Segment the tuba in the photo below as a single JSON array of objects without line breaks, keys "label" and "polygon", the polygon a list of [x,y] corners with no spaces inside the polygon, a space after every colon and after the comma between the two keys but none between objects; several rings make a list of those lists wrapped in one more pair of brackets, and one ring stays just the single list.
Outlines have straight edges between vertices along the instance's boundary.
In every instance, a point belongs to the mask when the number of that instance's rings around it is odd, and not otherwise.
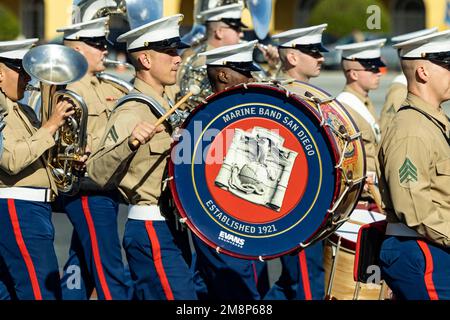
[{"label": "tuba", "polygon": [[40,115],[42,124],[46,122],[52,113],[54,107],[61,98],[69,99],[75,108],[75,113],[66,119],[65,123],[58,130],[55,136],[55,146],[48,150],[46,156],[46,162],[50,169],[58,189],[61,193],[70,194],[77,192],[80,183],[81,173],[78,169],[80,159],[85,154],[86,142],[86,132],[88,111],[83,98],[74,92],[64,89],[65,85],[79,80],[86,74],[88,66],[86,59],[78,52],[68,47],[53,44],[34,47],[23,57],[23,67],[28,74],[40,81],[41,102]]},{"label": "tuba", "polygon": [[126,81],[108,73],[102,72],[100,72],[96,74],[97,78],[102,81],[110,84],[117,89],[126,94],[130,93],[134,88],[132,84]]}]

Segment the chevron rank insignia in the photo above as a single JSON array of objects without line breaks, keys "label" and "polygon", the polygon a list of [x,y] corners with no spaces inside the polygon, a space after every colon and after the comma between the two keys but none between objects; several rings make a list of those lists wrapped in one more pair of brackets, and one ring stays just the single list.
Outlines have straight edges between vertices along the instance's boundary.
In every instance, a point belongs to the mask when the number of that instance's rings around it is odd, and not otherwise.
[{"label": "chevron rank insignia", "polygon": [[409,187],[413,185],[418,182],[418,174],[417,169],[413,162],[408,158],[406,158],[404,162],[400,168],[399,169],[399,177],[400,185],[404,187]]},{"label": "chevron rank insignia", "polygon": [[112,126],[108,134],[110,138],[115,142],[113,143],[116,143],[118,139],[118,136],[116,130],[114,126]]}]

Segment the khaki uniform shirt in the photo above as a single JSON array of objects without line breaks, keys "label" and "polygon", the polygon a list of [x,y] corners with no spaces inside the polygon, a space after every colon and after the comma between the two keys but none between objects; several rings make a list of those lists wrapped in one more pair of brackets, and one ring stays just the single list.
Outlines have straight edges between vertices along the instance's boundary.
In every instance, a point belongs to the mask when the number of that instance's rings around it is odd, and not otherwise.
[{"label": "khaki uniform shirt", "polygon": [[34,112],[30,107],[20,104],[14,102],[0,93],[3,108],[7,114],[5,118],[6,125],[2,133],[4,150],[1,156],[0,167],[0,187],[28,187],[47,188],[52,189],[56,195],[58,193],[50,171],[47,167],[43,155],[45,152],[55,144],[55,140],[48,130],[44,128],[40,128],[40,124]]},{"label": "khaki uniform shirt", "polygon": [[[368,172],[375,172],[378,165],[377,155],[379,146],[378,146],[374,132],[370,125],[359,113],[355,111],[349,106],[344,103],[342,104],[349,113],[356,124],[359,130],[362,134],[362,138],[364,143],[364,147],[366,155],[366,168]],[[372,103],[369,97],[365,97],[356,92],[348,86],[344,87],[344,92],[348,92],[354,94],[358,99],[362,101],[374,118],[377,119],[375,108]]]},{"label": "khaki uniform shirt", "polygon": [[450,148],[448,139],[450,134],[450,125],[447,117],[442,109],[437,109],[418,97],[409,93],[404,104],[406,106],[410,105],[424,112],[427,116],[415,110],[410,109],[398,111],[384,136],[379,154],[380,168],[380,187],[387,214],[387,220],[391,222],[402,222],[422,235],[436,243],[448,247],[450,246]]},{"label": "khaki uniform shirt", "polygon": [[384,105],[380,115],[380,124],[381,132],[383,133],[386,131],[387,127],[392,121],[393,117],[405,100],[407,96],[407,88],[404,84],[400,83],[393,83],[390,87],[388,91]]},{"label": "khaki uniform shirt", "polygon": [[[89,176],[102,187],[112,183],[116,185],[129,204],[148,205],[154,205],[158,203],[162,190],[162,182],[168,158],[172,140],[168,130],[158,133],[147,143],[139,147],[135,152],[129,148],[128,140],[136,125],[144,120],[154,124],[158,119],[146,104],[135,102],[128,102],[119,107],[111,116],[108,122],[106,134],[102,139],[99,149],[91,157],[87,164]],[[168,103],[149,85],[140,79],[135,79],[135,90],[153,98],[161,104],[165,109],[169,109]]]},{"label": "khaki uniform shirt", "polygon": [[118,99],[125,95],[124,93],[110,84],[99,80],[96,76],[87,75],[77,82],[67,86],[67,89],[79,94],[84,100],[87,106],[88,110],[87,137],[87,144],[92,152],[96,151],[103,136],[105,131],[108,118],[114,106]]}]

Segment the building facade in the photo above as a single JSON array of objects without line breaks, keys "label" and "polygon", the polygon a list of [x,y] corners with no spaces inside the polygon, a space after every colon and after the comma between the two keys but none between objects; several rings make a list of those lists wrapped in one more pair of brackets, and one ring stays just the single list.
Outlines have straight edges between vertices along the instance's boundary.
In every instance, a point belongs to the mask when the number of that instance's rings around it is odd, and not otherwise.
[{"label": "building facade", "polygon": [[[37,37],[47,40],[53,39],[57,34],[55,30],[59,27],[70,24],[72,9],[72,0],[2,0],[2,3],[12,10],[20,20],[22,25],[22,36],[27,37]],[[395,35],[427,27],[437,26],[442,30],[448,28],[446,22],[447,8],[449,0],[383,0],[391,15],[392,34]],[[273,0],[273,12],[270,27],[271,33],[298,27],[306,26],[311,10],[322,0]],[[183,24],[187,27],[193,24],[194,0],[161,0],[164,4],[164,15],[169,15],[182,12],[185,16]],[[245,10],[243,20],[247,25],[252,26],[250,13]],[[349,1],[347,0],[335,0],[339,1]]]}]

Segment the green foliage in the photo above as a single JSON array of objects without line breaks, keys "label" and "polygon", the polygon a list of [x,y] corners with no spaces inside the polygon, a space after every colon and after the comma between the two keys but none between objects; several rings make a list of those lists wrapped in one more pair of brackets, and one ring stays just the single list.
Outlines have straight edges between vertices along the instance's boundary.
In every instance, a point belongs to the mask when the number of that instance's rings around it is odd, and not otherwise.
[{"label": "green foliage", "polygon": [[[364,32],[385,33],[390,33],[390,16],[388,11],[380,0],[320,0],[312,11],[308,24],[313,25],[328,23],[328,26],[326,32],[337,37],[341,37],[357,30]],[[367,8],[372,5],[376,5],[381,9],[380,14],[380,29],[369,30],[367,25],[367,21],[373,12],[367,13]]]},{"label": "green foliage", "polygon": [[13,40],[17,38],[20,32],[19,22],[17,18],[9,9],[4,6],[0,4],[0,41],[4,41]]}]

